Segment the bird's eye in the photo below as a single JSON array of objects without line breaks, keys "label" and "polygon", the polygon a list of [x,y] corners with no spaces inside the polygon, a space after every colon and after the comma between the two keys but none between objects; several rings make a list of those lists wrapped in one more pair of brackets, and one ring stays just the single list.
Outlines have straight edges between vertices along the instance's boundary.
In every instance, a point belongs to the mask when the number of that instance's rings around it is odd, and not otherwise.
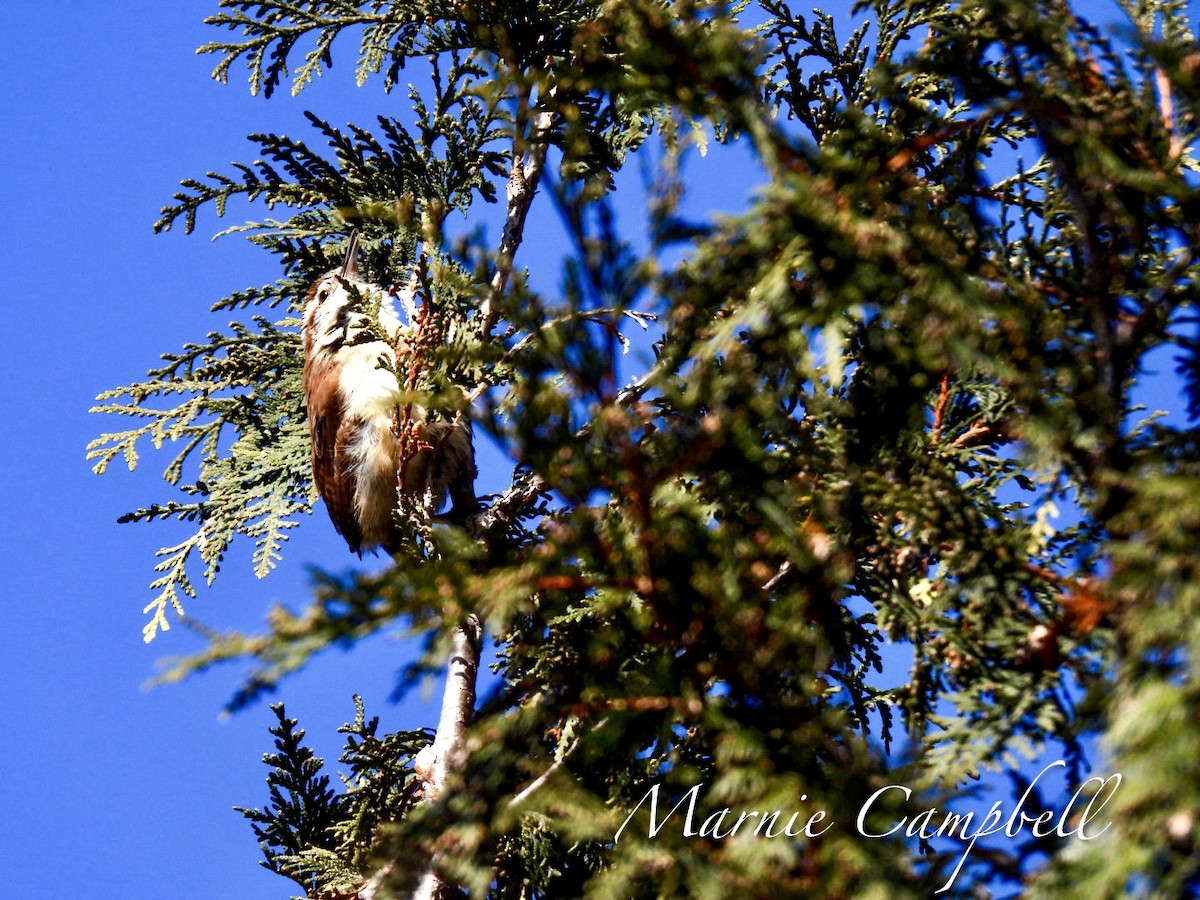
[{"label": "bird's eye", "polygon": [[324,285],[318,290],[317,297],[318,302],[322,302],[326,300],[331,292],[331,289],[329,285]]}]

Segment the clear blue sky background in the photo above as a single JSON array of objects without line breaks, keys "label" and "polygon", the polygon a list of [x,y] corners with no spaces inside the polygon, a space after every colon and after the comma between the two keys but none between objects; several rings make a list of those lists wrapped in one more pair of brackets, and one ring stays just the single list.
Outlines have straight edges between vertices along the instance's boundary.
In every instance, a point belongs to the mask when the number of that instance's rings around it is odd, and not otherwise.
[{"label": "clear blue sky background", "polygon": [[[284,91],[269,101],[249,97],[240,68],[226,87],[208,78],[214,59],[193,52],[217,33],[201,23],[216,7],[214,0],[129,0],[120,4],[57,1],[6,8],[0,155],[0,296],[7,321],[0,402],[6,433],[0,445],[3,648],[0,658],[0,772],[0,865],[6,887],[25,900],[72,898],[284,898],[292,884],[262,869],[249,827],[231,807],[265,801],[263,754],[273,716],[263,703],[224,721],[218,715],[241,671],[233,666],[173,687],[144,690],[159,658],[198,650],[200,642],[178,627],[148,647],[140,640],[155,549],[173,541],[170,525],[116,526],[117,515],[170,493],[158,477],[167,461],[148,451],[132,476],[118,466],[99,479],[83,460],[86,442],[118,421],[86,414],[98,391],[139,379],[159,355],[228,322],[206,313],[212,301],[234,289],[275,279],[271,260],[236,237],[210,244],[206,237],[243,216],[237,209],[224,224],[202,215],[197,235],[153,236],[150,225],[181,179],[255,157],[244,135],[262,130],[308,136],[301,110],[311,109],[334,123],[370,123],[377,112],[404,107],[402,93],[384,99],[378,81],[355,90],[351,60],[336,57],[332,74],[294,100]],[[377,638],[348,653],[331,652],[287,683],[281,697],[308,728],[311,743],[331,762],[341,749],[335,728],[350,718],[356,691],[391,729],[434,724],[436,693],[395,706],[385,700],[412,646]],[[190,611],[212,625],[257,630],[270,603],[301,605],[308,596],[308,565],[338,570],[354,562],[320,510],[293,532],[281,569],[262,582],[253,578],[246,547],[231,553],[215,586],[191,602]],[[707,184],[727,197],[739,174],[725,170]]]}]

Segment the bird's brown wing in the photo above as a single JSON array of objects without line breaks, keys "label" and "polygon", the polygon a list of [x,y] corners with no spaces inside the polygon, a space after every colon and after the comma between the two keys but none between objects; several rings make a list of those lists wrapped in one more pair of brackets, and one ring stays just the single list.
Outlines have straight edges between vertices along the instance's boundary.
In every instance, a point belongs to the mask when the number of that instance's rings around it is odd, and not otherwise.
[{"label": "bird's brown wing", "polygon": [[325,503],[335,528],[347,541],[352,552],[360,553],[361,533],[353,507],[355,487],[353,477],[346,464],[346,449],[353,439],[355,423],[345,419],[339,387],[339,370],[335,364],[317,364],[305,367],[305,389],[310,430],[313,477],[317,488]]}]

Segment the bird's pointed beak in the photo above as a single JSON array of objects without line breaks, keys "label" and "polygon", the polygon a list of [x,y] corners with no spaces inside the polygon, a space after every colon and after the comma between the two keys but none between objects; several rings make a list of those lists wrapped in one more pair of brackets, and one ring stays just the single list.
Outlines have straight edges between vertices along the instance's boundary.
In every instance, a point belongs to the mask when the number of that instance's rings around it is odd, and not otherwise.
[{"label": "bird's pointed beak", "polygon": [[353,279],[357,280],[359,275],[358,258],[359,232],[355,228],[351,233],[348,244],[346,255],[340,275],[345,279]]}]

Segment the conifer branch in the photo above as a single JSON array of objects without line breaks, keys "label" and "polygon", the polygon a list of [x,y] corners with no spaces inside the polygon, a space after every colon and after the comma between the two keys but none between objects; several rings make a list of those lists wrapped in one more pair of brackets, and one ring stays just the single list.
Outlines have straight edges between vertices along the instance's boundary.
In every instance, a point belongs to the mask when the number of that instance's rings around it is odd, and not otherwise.
[{"label": "conifer branch", "polygon": [[[222,82],[227,81],[229,68],[240,58],[246,57],[250,73],[251,92],[269,97],[288,74],[287,59],[300,40],[315,32],[315,46],[307,52],[294,77],[292,93],[297,93],[332,64],[331,45],[346,28],[364,27],[358,75],[360,82],[370,72],[378,72],[386,58],[394,56],[400,61],[417,53],[416,40],[422,29],[421,4],[383,4],[375,2],[365,4],[343,0],[323,0],[303,4],[272,0],[222,0],[220,7],[230,11],[208,17],[206,24],[242,32],[246,37],[239,41],[212,41],[196,52],[220,54],[221,58],[213,72],[213,77]],[[389,74],[388,88],[394,83],[394,74]]]}]

